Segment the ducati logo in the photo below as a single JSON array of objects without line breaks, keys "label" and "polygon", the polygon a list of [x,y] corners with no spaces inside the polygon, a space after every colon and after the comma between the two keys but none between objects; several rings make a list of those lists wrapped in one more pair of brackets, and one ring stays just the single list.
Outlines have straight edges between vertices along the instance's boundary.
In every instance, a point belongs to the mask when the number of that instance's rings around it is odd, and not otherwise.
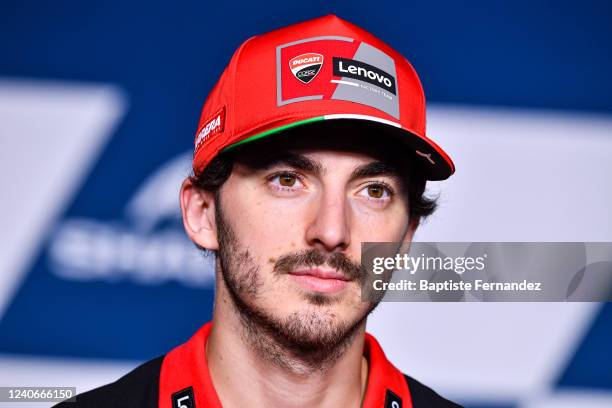
[{"label": "ducati logo", "polygon": [[296,56],[289,61],[289,66],[294,76],[303,83],[308,83],[316,77],[322,66],[324,58],[323,55],[316,53],[307,53]]}]

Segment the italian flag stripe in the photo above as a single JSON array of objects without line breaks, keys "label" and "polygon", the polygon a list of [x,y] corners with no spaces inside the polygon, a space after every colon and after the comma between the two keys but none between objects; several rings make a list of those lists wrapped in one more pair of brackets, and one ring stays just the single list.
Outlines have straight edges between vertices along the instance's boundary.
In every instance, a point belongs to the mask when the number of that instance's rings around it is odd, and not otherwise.
[{"label": "italian flag stripe", "polygon": [[226,147],[223,151],[228,151],[238,146],[288,129],[306,124],[324,120],[345,119],[352,119],[372,121],[381,123],[401,128],[400,124],[395,122],[368,115],[352,114],[331,114],[311,118],[295,122],[265,131],[249,137]]}]

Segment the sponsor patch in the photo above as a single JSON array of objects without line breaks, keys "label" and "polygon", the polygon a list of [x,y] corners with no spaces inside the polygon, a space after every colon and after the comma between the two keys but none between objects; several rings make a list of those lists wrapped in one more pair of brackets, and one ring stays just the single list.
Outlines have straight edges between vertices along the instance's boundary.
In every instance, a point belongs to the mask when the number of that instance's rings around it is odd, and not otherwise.
[{"label": "sponsor patch", "polygon": [[276,46],[277,106],[313,100],[343,100],[361,104],[378,109],[399,120],[399,94],[396,65],[392,57],[370,44],[345,37],[331,36],[308,38]]},{"label": "sponsor patch", "polygon": [[204,123],[197,136],[195,142],[195,149],[197,150],[201,143],[202,143],[209,138],[223,132],[224,128],[225,120],[225,107],[223,107],[213,115],[211,119]]},{"label": "sponsor patch", "polygon": [[290,70],[297,79],[304,83],[308,83],[317,76],[322,66],[324,58],[323,55],[316,53],[307,53],[296,56],[289,61]]}]

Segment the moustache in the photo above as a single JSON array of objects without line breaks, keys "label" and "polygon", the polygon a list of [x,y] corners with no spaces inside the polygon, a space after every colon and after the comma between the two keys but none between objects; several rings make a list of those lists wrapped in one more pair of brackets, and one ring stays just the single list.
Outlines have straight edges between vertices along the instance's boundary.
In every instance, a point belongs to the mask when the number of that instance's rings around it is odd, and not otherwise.
[{"label": "moustache", "polygon": [[287,254],[282,256],[275,261],[273,271],[278,274],[286,274],[290,273],[298,268],[303,266],[312,267],[320,266],[325,264],[343,274],[347,279],[354,280],[358,279],[365,275],[365,270],[360,263],[356,263],[351,260],[345,255],[341,253],[326,254],[316,250],[312,249],[299,252]]}]

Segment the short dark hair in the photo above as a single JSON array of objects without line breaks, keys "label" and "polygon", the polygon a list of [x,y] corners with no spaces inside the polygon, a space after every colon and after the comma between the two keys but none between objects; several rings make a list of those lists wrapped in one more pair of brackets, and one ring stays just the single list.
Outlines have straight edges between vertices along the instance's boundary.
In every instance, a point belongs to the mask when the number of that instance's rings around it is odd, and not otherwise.
[{"label": "short dark hair", "polygon": [[[410,174],[406,181],[407,185],[409,208],[409,223],[418,225],[421,220],[427,217],[433,213],[437,206],[437,198],[427,197],[425,194],[426,180],[415,164],[411,161],[407,167]],[[231,150],[215,157],[208,165],[202,173],[190,176],[190,180],[195,187],[214,193],[215,197],[215,202],[219,202],[219,190],[231,174],[236,159]]]}]

